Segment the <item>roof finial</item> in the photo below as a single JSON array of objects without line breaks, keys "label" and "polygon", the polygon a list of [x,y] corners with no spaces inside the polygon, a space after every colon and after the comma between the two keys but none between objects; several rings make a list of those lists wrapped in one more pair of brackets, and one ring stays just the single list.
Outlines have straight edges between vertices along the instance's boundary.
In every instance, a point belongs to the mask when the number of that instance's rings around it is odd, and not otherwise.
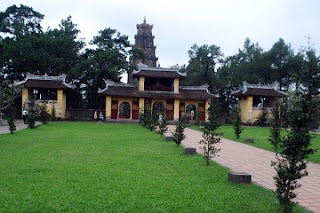
[{"label": "roof finial", "polygon": [[142,22],[146,23],[146,16],[144,16],[144,21]]}]

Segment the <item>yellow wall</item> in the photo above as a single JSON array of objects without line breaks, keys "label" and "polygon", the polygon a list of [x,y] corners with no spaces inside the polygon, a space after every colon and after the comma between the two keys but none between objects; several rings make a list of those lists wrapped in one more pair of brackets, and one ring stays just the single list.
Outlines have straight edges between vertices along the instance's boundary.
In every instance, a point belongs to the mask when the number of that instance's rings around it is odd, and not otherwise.
[{"label": "yellow wall", "polygon": [[110,119],[111,117],[111,99],[112,101],[111,96],[106,96],[106,101],[105,108],[106,106],[105,111],[105,118],[106,118]]},{"label": "yellow wall", "polygon": [[144,91],[145,78],[146,77],[143,76],[139,77],[139,91]]},{"label": "yellow wall", "polygon": [[209,110],[208,112],[210,105],[210,100],[207,100],[205,103],[205,120],[208,120],[209,116]]},{"label": "yellow wall", "polygon": [[174,120],[179,119],[179,114],[180,100],[179,99],[175,99],[174,102]]},{"label": "yellow wall", "polygon": [[174,92],[177,93],[179,92],[179,78],[175,78],[174,81]]},{"label": "yellow wall", "polygon": [[28,98],[29,100],[28,93],[28,89],[27,88],[23,88],[22,93],[22,109],[23,111],[26,107],[27,109]]},{"label": "yellow wall", "polygon": [[[58,89],[57,92],[57,100],[47,100],[49,101],[45,103],[47,104],[47,111],[50,115],[51,114],[53,106],[55,107],[56,114],[55,112],[56,117],[65,118],[66,118],[66,94],[64,94],[62,89]],[[23,88],[22,93],[22,108],[26,107],[27,109],[27,104],[29,100],[28,94],[28,90],[27,88]],[[36,104],[39,105],[40,105],[46,102],[43,101],[37,99]]]}]

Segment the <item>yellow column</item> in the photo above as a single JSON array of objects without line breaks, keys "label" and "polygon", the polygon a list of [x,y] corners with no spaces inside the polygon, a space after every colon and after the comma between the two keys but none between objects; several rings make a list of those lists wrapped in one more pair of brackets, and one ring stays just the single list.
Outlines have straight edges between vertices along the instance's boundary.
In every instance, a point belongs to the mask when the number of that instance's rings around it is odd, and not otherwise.
[{"label": "yellow column", "polygon": [[247,107],[247,121],[250,122],[251,122],[253,118],[252,119],[252,114],[253,100],[253,96],[248,96]]},{"label": "yellow column", "polygon": [[210,104],[210,100],[206,100],[205,105],[205,120],[208,120],[209,116],[209,110]]},{"label": "yellow column", "polygon": [[180,100],[179,99],[175,99],[174,102],[174,120],[180,119],[179,118],[179,114]]},{"label": "yellow column", "polygon": [[175,93],[179,93],[179,78],[175,78],[174,81],[174,91]]},{"label": "yellow column", "polygon": [[105,108],[106,106],[105,111],[105,118],[110,119],[111,117],[111,99],[112,101],[111,96],[106,96],[106,104]]},{"label": "yellow column", "polygon": [[57,116],[58,114],[57,118],[58,117],[64,118],[65,116],[65,105],[63,95],[63,91],[62,89],[58,89],[57,94],[57,102],[58,108],[56,109],[57,111]]},{"label": "yellow column", "polygon": [[143,113],[144,109],[144,104],[145,98],[139,98],[139,111],[142,111]]},{"label": "yellow column", "polygon": [[28,98],[28,89],[27,88],[23,88],[22,93],[22,110],[26,108],[27,108],[28,104],[27,106]]},{"label": "yellow column", "polygon": [[139,91],[144,91],[144,89],[145,77],[141,76],[139,79]]}]

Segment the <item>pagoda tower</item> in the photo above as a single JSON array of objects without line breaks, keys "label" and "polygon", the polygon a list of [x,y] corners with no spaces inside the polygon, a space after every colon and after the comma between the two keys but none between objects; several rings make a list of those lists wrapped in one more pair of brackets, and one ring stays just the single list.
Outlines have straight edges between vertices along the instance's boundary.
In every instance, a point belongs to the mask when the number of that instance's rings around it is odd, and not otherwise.
[{"label": "pagoda tower", "polygon": [[135,36],[135,43],[132,48],[137,50],[130,59],[131,64],[136,64],[142,63],[147,65],[151,67],[156,67],[157,65],[157,61],[158,59],[155,54],[156,47],[154,44],[154,37],[152,34],[153,25],[146,23],[146,19],[144,16],[144,20],[142,24],[137,24],[137,33]]}]

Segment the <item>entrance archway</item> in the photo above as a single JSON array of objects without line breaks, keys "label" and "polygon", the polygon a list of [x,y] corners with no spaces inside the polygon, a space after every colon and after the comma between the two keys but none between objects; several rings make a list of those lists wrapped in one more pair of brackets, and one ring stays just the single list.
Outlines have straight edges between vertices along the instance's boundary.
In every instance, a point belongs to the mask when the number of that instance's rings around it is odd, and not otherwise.
[{"label": "entrance archway", "polygon": [[196,116],[196,106],[193,104],[189,104],[186,108],[186,113],[187,117],[191,120],[195,120]]},{"label": "entrance archway", "polygon": [[127,102],[122,102],[119,106],[119,118],[130,118],[130,104]]},{"label": "entrance archway", "polygon": [[163,113],[165,112],[165,108],[163,103],[161,102],[155,102],[153,105],[153,112],[158,114]]}]

